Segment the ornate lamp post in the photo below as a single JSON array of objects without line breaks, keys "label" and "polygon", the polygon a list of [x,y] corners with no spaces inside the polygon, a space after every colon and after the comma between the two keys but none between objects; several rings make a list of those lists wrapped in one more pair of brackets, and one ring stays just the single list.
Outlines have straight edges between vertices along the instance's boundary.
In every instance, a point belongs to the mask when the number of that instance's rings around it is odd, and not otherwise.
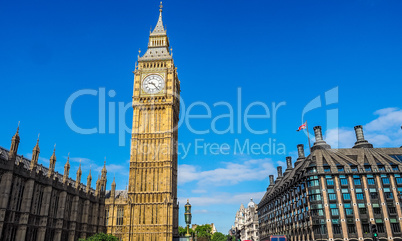
[{"label": "ornate lamp post", "polygon": [[187,204],[185,206],[185,212],[184,217],[185,215],[185,221],[187,225],[187,235],[186,233],[185,237],[189,237],[191,236],[189,232],[189,227],[191,223],[192,214],[191,213],[191,206],[189,202],[189,200],[187,200]]}]

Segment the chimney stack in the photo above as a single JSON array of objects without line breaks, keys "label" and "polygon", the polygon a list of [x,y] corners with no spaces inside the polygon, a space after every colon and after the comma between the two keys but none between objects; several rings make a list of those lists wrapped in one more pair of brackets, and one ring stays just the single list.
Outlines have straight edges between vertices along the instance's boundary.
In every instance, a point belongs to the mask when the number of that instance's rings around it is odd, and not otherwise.
[{"label": "chimney stack", "polygon": [[314,129],[315,137],[315,142],[312,148],[311,147],[311,152],[317,149],[328,149],[332,148],[323,140],[322,134],[322,130],[321,126],[316,126],[312,129]]},{"label": "chimney stack", "polygon": [[287,169],[292,169],[293,168],[292,165],[292,159],[289,155],[287,158],[286,156]]},{"label": "chimney stack", "polygon": [[295,161],[294,167],[296,167],[305,159],[304,146],[303,144],[299,144],[298,146],[297,144],[298,156],[296,163]]},{"label": "chimney stack", "polygon": [[316,126],[312,129],[314,129],[315,137],[316,144],[318,142],[324,141],[323,140],[322,134],[322,130],[321,126]]},{"label": "chimney stack", "polygon": [[270,185],[274,185],[275,184],[274,181],[274,175],[269,175],[269,177]]},{"label": "chimney stack", "polygon": [[373,145],[368,142],[368,141],[364,139],[363,127],[360,125],[354,127],[357,141],[356,140],[354,147],[352,148],[373,148]]},{"label": "chimney stack", "polygon": [[278,174],[278,178],[282,177],[282,166],[278,166],[277,168]]},{"label": "chimney stack", "polygon": [[297,144],[298,154],[298,159],[300,159],[305,158],[304,147],[304,145],[303,144],[299,144],[298,146]]}]

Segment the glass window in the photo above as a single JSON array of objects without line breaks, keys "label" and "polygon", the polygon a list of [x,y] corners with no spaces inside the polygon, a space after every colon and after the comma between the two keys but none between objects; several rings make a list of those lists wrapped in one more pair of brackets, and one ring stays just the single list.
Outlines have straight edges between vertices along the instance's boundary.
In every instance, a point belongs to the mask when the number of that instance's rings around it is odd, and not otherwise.
[{"label": "glass window", "polygon": [[330,204],[331,212],[332,215],[334,215],[338,216],[339,214],[339,209],[337,208],[337,204]]},{"label": "glass window", "polygon": [[390,181],[388,177],[384,178],[382,178],[382,181],[384,185],[386,184],[390,184]]},{"label": "glass window", "polygon": [[338,172],[344,172],[344,167],[342,166],[338,166]]},{"label": "glass window", "polygon": [[365,171],[370,172],[371,170],[371,166],[365,165],[364,168],[365,166]]},{"label": "glass window", "polygon": [[353,224],[348,224],[348,233],[352,234],[356,233],[355,225]]},{"label": "glass window", "polygon": [[348,180],[346,178],[342,178],[340,179],[341,185],[348,185]]},{"label": "glass window", "polygon": [[397,185],[398,184],[402,184],[402,178],[401,177],[397,177],[396,180]]},{"label": "glass window", "polygon": [[330,192],[329,196],[329,200],[334,200],[338,199],[336,198],[336,194],[331,193],[333,194],[331,194]]},{"label": "glass window", "polygon": [[331,170],[329,166],[324,166],[324,172],[330,172]]},{"label": "glass window", "polygon": [[343,199],[346,200],[350,200],[351,198],[349,193],[344,193],[343,195]]},{"label": "glass window", "polygon": [[341,234],[341,225],[339,223],[339,219],[332,219],[333,230],[334,234]]},{"label": "glass window", "polygon": [[122,208],[118,208],[117,210],[117,214],[116,225],[123,225],[124,211],[124,209]]},{"label": "glass window", "polygon": [[327,179],[327,185],[334,185],[334,180],[332,179]]},{"label": "glass window", "polygon": [[356,179],[355,177],[354,181],[354,185],[361,185],[361,181],[360,178]]},{"label": "glass window", "polygon": [[345,203],[344,206],[346,215],[351,216],[349,215],[353,215],[353,209],[350,203]]},{"label": "glass window", "polygon": [[368,178],[367,181],[368,181],[368,185],[375,185],[375,181],[374,178]]},{"label": "glass window", "polygon": [[341,192],[344,193],[348,193],[349,192],[348,189],[341,189]]}]

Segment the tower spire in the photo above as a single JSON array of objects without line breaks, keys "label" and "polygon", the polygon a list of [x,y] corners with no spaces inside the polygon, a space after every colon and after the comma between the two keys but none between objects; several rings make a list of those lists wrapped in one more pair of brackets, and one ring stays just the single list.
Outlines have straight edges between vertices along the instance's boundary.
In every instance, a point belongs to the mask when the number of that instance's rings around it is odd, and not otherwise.
[{"label": "tower spire", "polygon": [[88,193],[90,190],[92,178],[91,173],[91,168],[89,171],[89,176],[88,174],[87,181],[86,192]]},{"label": "tower spire", "polygon": [[32,170],[37,166],[39,153],[40,153],[39,142],[40,133],[39,135],[38,133],[38,137],[37,142],[34,148],[32,153],[32,157],[31,161],[30,170]]},{"label": "tower spire", "polygon": [[49,177],[51,177],[53,175],[55,167],[56,159],[55,151],[56,145],[55,143],[53,153],[50,159],[49,167],[48,176]]},{"label": "tower spire", "polygon": [[70,164],[69,163],[69,157],[70,153],[68,153],[68,156],[67,161],[64,167],[63,183],[66,183],[69,175]]},{"label": "tower spire", "polygon": [[160,2],[159,11],[159,17],[156,25],[152,32],[151,32],[149,37],[148,48],[144,55],[143,56],[139,56],[138,60],[139,62],[145,60],[147,61],[152,60],[168,60],[172,59],[172,58],[169,52],[169,40],[167,36],[167,33],[165,29],[163,24],[162,15],[163,7],[162,2]]},{"label": "tower spire", "polygon": [[12,138],[11,146],[9,154],[9,160],[15,160],[17,153],[20,140],[19,133],[19,128],[20,122],[18,122],[18,126],[15,134]]},{"label": "tower spire", "polygon": [[79,169],[78,167],[76,178],[76,189],[79,189],[79,185],[81,180],[82,171],[81,170],[81,161],[80,159]]}]

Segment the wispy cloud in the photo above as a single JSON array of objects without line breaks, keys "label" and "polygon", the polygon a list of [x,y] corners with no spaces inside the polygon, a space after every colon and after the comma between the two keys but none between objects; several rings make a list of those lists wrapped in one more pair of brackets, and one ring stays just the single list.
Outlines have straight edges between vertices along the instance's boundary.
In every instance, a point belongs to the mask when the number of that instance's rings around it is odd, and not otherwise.
[{"label": "wispy cloud", "polygon": [[198,166],[183,164],[179,166],[179,185],[191,182],[196,182],[200,185],[212,185],[217,186],[234,185],[246,181],[260,181],[266,178],[267,176],[276,172],[276,167],[273,165],[275,164],[272,160],[268,158],[262,159],[253,159],[244,161],[240,163],[235,163],[223,162],[221,167],[215,169],[209,170],[203,170]]},{"label": "wispy cloud", "polygon": [[[378,117],[363,126],[365,138],[367,140],[376,147],[398,147],[402,145],[402,132],[401,128],[402,122],[402,110],[395,108],[387,108],[378,110],[374,114]],[[350,128],[342,127],[342,128],[327,130],[325,141],[334,148],[349,148],[353,146],[356,140],[354,129]]]},{"label": "wispy cloud", "polygon": [[[200,197],[190,197],[189,200],[191,200],[191,204],[194,206],[207,206],[211,205],[228,204],[234,204],[239,205],[242,203],[247,204],[250,200],[250,198],[253,198],[254,202],[258,204],[265,192],[254,192],[252,193],[244,193],[236,194],[226,193],[222,193],[215,195],[211,196],[211,195]],[[185,203],[187,202],[187,198],[180,198],[179,196],[179,202],[181,203]]]}]

